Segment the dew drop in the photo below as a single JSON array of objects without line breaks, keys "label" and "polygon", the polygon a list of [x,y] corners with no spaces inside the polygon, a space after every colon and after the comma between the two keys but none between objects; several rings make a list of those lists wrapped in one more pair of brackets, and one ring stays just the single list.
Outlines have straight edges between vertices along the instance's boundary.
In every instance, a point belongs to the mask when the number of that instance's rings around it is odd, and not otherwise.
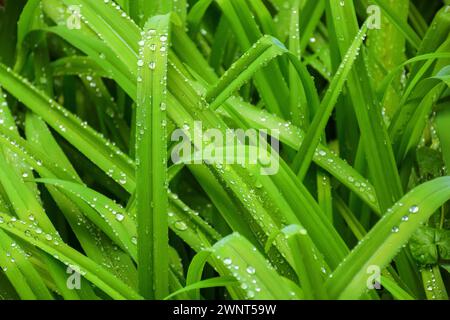
[{"label": "dew drop", "polygon": [[176,221],[174,225],[176,229],[180,231],[184,231],[188,229],[188,227],[185,222],[181,221]]},{"label": "dew drop", "polygon": [[419,212],[419,207],[416,205],[414,205],[410,207],[409,210],[410,213],[414,214]]},{"label": "dew drop", "polygon": [[249,274],[255,274],[256,271],[254,267],[250,266],[249,266],[246,268],[246,272]]}]

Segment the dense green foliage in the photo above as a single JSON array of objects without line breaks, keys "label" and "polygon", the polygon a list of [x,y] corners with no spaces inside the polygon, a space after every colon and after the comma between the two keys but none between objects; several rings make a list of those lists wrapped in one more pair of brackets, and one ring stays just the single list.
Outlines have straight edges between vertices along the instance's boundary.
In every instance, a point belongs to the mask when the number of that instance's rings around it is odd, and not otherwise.
[{"label": "dense green foliage", "polygon": [[[0,7],[0,299],[447,299],[450,286],[450,185],[450,19],[450,0],[5,0]],[[187,132],[198,124],[225,134],[232,129],[254,129],[271,133],[270,156],[278,162],[277,172],[263,175],[263,158],[252,164],[224,163],[174,163],[171,154],[178,144],[170,137],[180,128]],[[191,141],[193,147],[201,150],[207,137]],[[248,147],[249,155],[255,140],[237,142]]]}]

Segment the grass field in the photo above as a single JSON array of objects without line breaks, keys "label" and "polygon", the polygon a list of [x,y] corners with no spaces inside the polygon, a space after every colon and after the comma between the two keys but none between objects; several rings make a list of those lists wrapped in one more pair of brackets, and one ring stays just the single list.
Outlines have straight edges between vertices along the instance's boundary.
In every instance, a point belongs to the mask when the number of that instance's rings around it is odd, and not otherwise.
[{"label": "grass field", "polygon": [[450,140],[450,0],[4,0],[0,2],[0,299],[48,300],[53,299],[198,299],[315,300],[319,299],[448,300],[450,280]]}]

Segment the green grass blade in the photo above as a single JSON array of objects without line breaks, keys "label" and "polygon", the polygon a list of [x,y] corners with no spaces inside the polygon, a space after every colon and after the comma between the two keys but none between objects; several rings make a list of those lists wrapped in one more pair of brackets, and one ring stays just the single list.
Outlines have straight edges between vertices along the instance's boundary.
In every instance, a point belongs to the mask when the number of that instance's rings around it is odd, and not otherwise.
[{"label": "green grass blade", "polygon": [[384,14],[388,17],[392,24],[396,26],[400,32],[402,32],[405,37],[410,43],[414,47],[417,49],[419,48],[421,41],[420,37],[416,33],[405,21],[398,16],[395,11],[389,10],[389,5],[386,0],[373,0],[373,2],[379,6],[382,10]]},{"label": "green grass blade", "polygon": [[76,266],[82,275],[87,279],[96,285],[113,298],[120,299],[140,299],[141,297],[127,285],[122,282],[99,265],[95,263],[75,250],[63,243],[54,239],[52,235],[48,233],[39,232],[34,225],[31,225],[26,222],[22,223],[15,221],[1,213],[0,216],[5,223],[0,224],[0,228],[16,236],[29,243],[38,247],[49,254],[58,257],[59,260],[68,265]]},{"label": "green grass blade", "polygon": [[41,117],[57,132],[80,150],[85,153],[87,157],[101,166],[105,172],[109,172],[111,177],[117,181],[125,188],[134,188],[135,181],[129,179],[125,181],[124,177],[133,177],[134,165],[119,149],[113,146],[96,132],[90,128],[78,118],[66,110],[53,100],[29,84],[25,79],[21,78],[0,64],[0,82],[4,88],[14,95],[20,98],[24,104]]},{"label": "green grass blade", "polygon": [[[54,179],[38,179],[35,181],[55,186],[66,191],[74,197],[77,197],[92,207],[97,211],[99,216],[95,216],[89,215],[88,218],[94,223],[106,234],[120,246],[124,251],[128,252],[133,259],[136,260],[137,254],[136,243],[136,225],[127,214],[124,208],[110,200],[110,199],[95,191],[78,184],[66,181]],[[85,213],[90,212],[86,210]]]},{"label": "green grass blade", "polygon": [[240,284],[240,288],[235,288],[233,291],[237,298],[244,299],[258,299],[262,300],[273,299],[289,299],[296,298],[286,288],[282,286],[282,279],[273,268],[261,254],[253,249],[253,247],[245,238],[236,233],[224,238],[213,246],[213,254],[218,261],[217,266],[218,272],[223,276],[231,276],[238,280]]},{"label": "green grass blade", "polygon": [[[320,265],[314,246],[305,229],[295,225],[291,225],[283,229],[283,233],[287,240],[292,251],[295,262],[297,275],[298,275],[302,289],[304,294],[304,298],[312,300],[317,299],[327,299],[327,294],[324,285],[324,274],[322,270],[326,270],[324,266]],[[302,255],[295,254],[300,251]]]},{"label": "green grass blade", "polygon": [[165,124],[167,120],[165,113],[167,101],[166,85],[167,65],[167,52],[169,48],[169,39],[170,15],[153,17],[146,23],[140,51],[137,106],[136,125],[136,155],[137,167],[136,171],[137,183],[136,193],[137,205],[138,237],[138,265],[140,293],[147,298],[163,299],[168,293],[168,263],[166,254],[168,243],[168,233],[167,210],[168,205],[167,190],[167,153]]},{"label": "green grass blade", "polygon": [[359,53],[360,47],[366,34],[367,29],[367,25],[365,24],[356,36],[352,44],[349,48],[335,76],[326,93],[306,135],[301,147],[293,162],[293,170],[297,172],[300,180],[303,180],[312,160],[314,152],[320,140],[323,131],[341,92],[345,82],[352,68],[354,62]]},{"label": "green grass blade", "polygon": [[163,299],[164,300],[168,300],[182,293],[188,292],[190,291],[208,288],[231,286],[236,285],[237,281],[232,277],[217,277],[215,278],[214,278],[203,280],[187,286],[177,291],[172,293]]},{"label": "green grass blade", "polygon": [[[189,267],[186,278],[186,286],[188,287],[201,281],[202,276],[205,265],[207,263],[208,259],[211,254],[211,251],[207,250],[204,251],[200,251],[192,260]],[[195,290],[192,295],[193,300],[200,300],[200,290]]]},{"label": "green grass blade", "polygon": [[449,177],[442,177],[423,184],[417,187],[404,196],[400,201],[396,203],[371,230],[352,251],[345,261],[333,272],[333,278],[329,279],[327,284],[331,297],[347,299],[357,299],[365,290],[367,274],[366,270],[368,266],[375,265],[382,268],[388,264],[394,257],[411,236],[414,231],[434,213],[434,211],[450,198],[450,181]]},{"label": "green grass blade", "polygon": [[384,287],[392,294],[395,299],[400,300],[413,300],[415,299],[400,287],[393,281],[387,277],[381,276],[381,282],[383,286]]}]

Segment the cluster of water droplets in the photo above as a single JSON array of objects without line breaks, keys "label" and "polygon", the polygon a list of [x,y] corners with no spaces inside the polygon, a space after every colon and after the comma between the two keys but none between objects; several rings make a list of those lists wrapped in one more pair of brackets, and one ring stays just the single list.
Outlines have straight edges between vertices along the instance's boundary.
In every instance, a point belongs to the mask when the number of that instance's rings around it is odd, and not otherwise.
[{"label": "cluster of water droplets", "polygon": [[[6,94],[3,94],[3,100],[5,100],[0,103],[0,125],[2,125],[3,126],[7,120],[6,118],[5,120],[5,112],[8,107],[8,105],[6,101]],[[12,130],[15,128],[9,128]]]},{"label": "cluster of water droplets", "polygon": [[[32,238],[31,242],[35,241],[39,241],[45,244],[49,245],[53,247],[58,247],[63,243],[60,236],[57,231],[53,232],[45,232],[38,224],[37,220],[33,214],[28,214],[28,219],[29,223],[23,220],[19,220],[15,217],[8,217],[6,218],[0,217],[0,224],[6,224],[6,228],[12,231],[18,231],[22,233],[27,237]],[[24,257],[29,258],[30,254],[24,252]],[[62,261],[65,263],[69,265],[69,262]],[[60,257],[55,257],[58,259]]]},{"label": "cluster of water droplets", "polygon": [[428,266],[430,267],[426,267],[428,272],[430,276],[430,278],[426,280],[425,285],[425,289],[430,295],[431,293],[431,299],[436,299],[441,296],[442,296],[443,293],[441,289],[437,284],[436,275],[435,277],[434,271],[432,266]]},{"label": "cluster of water droplets", "polygon": [[[9,271],[9,266],[12,269],[16,267],[15,265],[16,263],[20,263],[19,261],[23,259],[27,259],[31,257],[32,255],[31,253],[24,251],[22,247],[19,246],[16,242],[9,239],[7,239],[3,240],[7,242],[5,247],[1,249],[0,250],[4,255],[6,259],[1,264],[1,269],[5,272]],[[1,217],[0,218],[0,219],[4,220]]]},{"label": "cluster of water droplets", "polygon": [[[35,93],[38,101],[34,101],[33,106],[40,106],[47,105],[51,108],[43,108],[37,107],[32,109],[38,114],[42,116],[45,121],[48,116],[63,119],[59,122],[49,121],[50,126],[54,122],[53,128],[63,136],[72,135],[76,131],[77,135],[81,135],[87,140],[92,142],[96,146],[103,149],[107,149],[111,162],[119,162],[124,161],[130,165],[134,165],[134,162],[126,155],[113,143],[106,139],[103,134],[98,133],[98,132],[90,127],[82,120],[77,116],[71,113],[54,100],[48,97],[41,91],[34,86],[25,78],[19,75],[14,74],[19,80]],[[122,184],[126,184],[125,178],[126,174],[122,171],[112,166],[108,172],[111,178]],[[83,151],[87,145],[84,141],[82,144],[76,145],[76,147]],[[8,67],[7,71],[12,73],[12,70]]]},{"label": "cluster of water droplets", "polygon": [[[159,85],[155,83],[156,76],[159,76],[159,83],[161,95],[159,105],[155,106],[153,97],[147,94],[141,95],[138,102],[139,114],[136,121],[136,137],[138,149],[141,144],[147,131],[152,131],[152,117],[159,118],[161,128],[163,128],[161,135],[164,141],[166,138],[166,133],[165,129],[167,125],[166,113],[167,107],[166,99],[167,93],[167,74],[166,70],[167,66],[168,40],[168,34],[163,32],[162,33],[154,29],[141,32],[141,39],[138,43],[139,49],[139,58],[137,62],[138,72],[137,80],[138,84],[138,92],[141,84],[144,90],[147,84],[142,84],[143,81],[153,81],[152,86]],[[156,73],[150,78],[148,70],[152,73],[157,69],[157,63],[162,63],[162,72]],[[140,153],[137,152],[136,164],[139,166],[141,164]],[[166,157],[162,157],[162,164],[166,166]],[[159,107],[159,114],[154,108]]]},{"label": "cluster of water droplets", "polygon": [[[168,34],[158,34],[155,29],[150,29],[145,32],[141,32],[142,40],[138,41],[139,49],[139,54],[140,58],[137,62],[137,66],[140,68],[144,67],[145,63],[143,59],[144,54],[147,47],[152,53],[155,53],[151,55],[155,57],[156,53],[159,49],[159,53],[164,56],[168,50]],[[156,70],[156,61],[149,61],[147,67],[151,70]],[[138,77],[138,82],[142,82],[142,77]]]},{"label": "cluster of water droplets", "polygon": [[[207,230],[214,230],[209,223],[200,217],[199,211],[194,210],[188,206],[181,200],[180,200],[178,195],[170,191],[168,192],[171,205],[173,209],[169,209],[168,215],[169,225],[175,232],[187,232],[191,228],[195,228],[194,232],[204,232]],[[206,249],[209,245],[200,238],[198,244],[194,244],[196,250],[202,250]]]},{"label": "cluster of water droplets", "polygon": [[217,255],[216,258],[221,261],[235,279],[240,282],[240,287],[245,293],[247,299],[254,299],[257,295],[261,293],[261,285],[257,277],[256,278],[257,271],[255,267],[251,265],[247,265],[241,261],[236,263],[229,257],[223,257],[223,258],[219,255]]},{"label": "cluster of water droplets", "polygon": [[106,4],[109,4],[118,11],[121,17],[126,19],[127,21],[133,23],[134,25],[134,20],[129,17],[125,11],[121,8],[119,4],[112,0],[104,0],[105,5]]},{"label": "cluster of water droplets", "polygon": [[[405,223],[410,220],[410,215],[419,213],[420,208],[416,205],[412,205],[408,210],[408,213],[402,216],[401,220],[399,225],[393,226],[392,230],[390,231],[393,233],[397,233],[400,231],[401,223]],[[388,208],[388,212],[392,212],[393,209],[394,211],[395,206],[393,208],[389,209]],[[397,206],[403,206],[402,202],[395,205]]]},{"label": "cluster of water droplets", "polygon": [[354,175],[349,175],[348,172],[350,172],[351,167],[343,160],[337,157],[334,153],[319,146],[315,152],[314,158],[322,167],[327,168],[331,168],[327,171],[334,172],[341,172],[341,175],[335,175],[336,178],[340,178],[339,180],[345,185],[351,189],[359,191],[359,193],[365,196],[372,203],[376,203],[376,195],[375,191],[368,181],[361,177]]}]

